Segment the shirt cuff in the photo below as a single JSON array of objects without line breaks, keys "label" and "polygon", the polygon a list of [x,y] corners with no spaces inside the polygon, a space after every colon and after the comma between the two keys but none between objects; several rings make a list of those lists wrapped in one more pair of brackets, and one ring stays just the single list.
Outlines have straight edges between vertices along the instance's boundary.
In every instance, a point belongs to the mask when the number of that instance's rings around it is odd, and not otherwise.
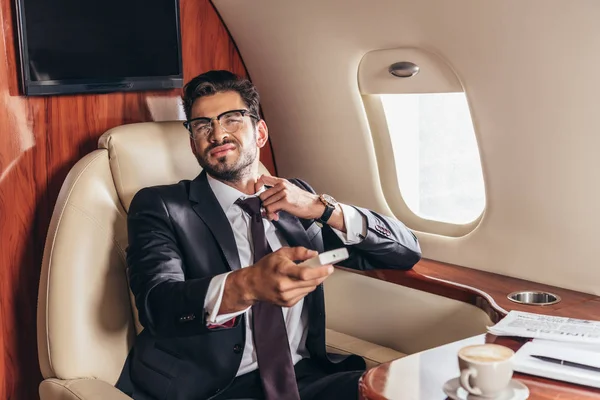
[{"label": "shirt cuff", "polygon": [[360,243],[366,235],[367,223],[365,216],[364,216],[353,207],[338,202],[342,210],[346,231],[345,233],[334,228],[331,228],[345,245],[352,245]]},{"label": "shirt cuff", "polygon": [[231,272],[227,272],[216,276],[212,278],[206,294],[204,307],[207,314],[206,326],[217,325],[223,325],[238,316],[243,314],[248,311],[250,307],[237,312],[219,315],[219,311],[223,296],[226,279]]}]

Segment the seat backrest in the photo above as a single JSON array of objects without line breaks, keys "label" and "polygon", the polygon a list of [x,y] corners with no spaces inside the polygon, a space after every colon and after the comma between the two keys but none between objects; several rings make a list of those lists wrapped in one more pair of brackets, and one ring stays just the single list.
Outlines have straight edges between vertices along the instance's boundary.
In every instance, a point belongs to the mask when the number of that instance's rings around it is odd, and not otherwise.
[{"label": "seat backrest", "polygon": [[[134,194],[143,187],[179,182],[183,179],[193,179],[201,170],[191,151],[187,132],[180,122],[153,122],[125,125],[109,130],[99,139],[99,149],[83,157],[69,172],[61,189],[52,217],[45,245],[38,299],[38,347],[40,366],[44,378],[72,379],[86,377],[99,379],[114,384],[118,378],[124,361],[136,335],[141,329],[129,289],[126,274],[126,250],[128,245],[126,223],[126,214]],[[261,172],[268,173],[262,164]]]}]

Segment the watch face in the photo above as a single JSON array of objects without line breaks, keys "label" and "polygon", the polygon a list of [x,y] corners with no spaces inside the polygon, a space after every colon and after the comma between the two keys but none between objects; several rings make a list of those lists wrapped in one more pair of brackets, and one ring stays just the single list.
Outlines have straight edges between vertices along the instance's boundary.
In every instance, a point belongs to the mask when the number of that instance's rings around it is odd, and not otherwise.
[{"label": "watch face", "polygon": [[325,201],[331,205],[334,206],[338,203],[337,202],[332,196],[325,194],[322,195],[322,196]]}]

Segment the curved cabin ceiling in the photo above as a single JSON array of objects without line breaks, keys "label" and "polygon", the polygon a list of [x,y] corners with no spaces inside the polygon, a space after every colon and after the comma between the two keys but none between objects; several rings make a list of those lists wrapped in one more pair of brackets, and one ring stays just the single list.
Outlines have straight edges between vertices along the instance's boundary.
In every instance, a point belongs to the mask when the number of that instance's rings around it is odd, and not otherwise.
[{"label": "curved cabin ceiling", "polygon": [[393,214],[381,187],[379,169],[385,162],[377,159],[367,113],[358,85],[358,68],[365,54],[375,50],[412,47],[435,53],[449,64],[460,80],[468,99],[480,153],[485,184],[486,209],[478,225],[468,234],[456,237],[419,232],[424,257],[600,295],[596,269],[598,228],[600,224],[600,192],[597,176],[600,121],[600,23],[600,3],[596,0],[508,0],[491,2],[476,0],[367,1],[361,0],[304,0],[295,2],[275,0],[213,0],[238,46],[251,77],[261,91],[263,110],[268,121],[280,176],[306,178],[318,191],[327,192],[342,200]]}]

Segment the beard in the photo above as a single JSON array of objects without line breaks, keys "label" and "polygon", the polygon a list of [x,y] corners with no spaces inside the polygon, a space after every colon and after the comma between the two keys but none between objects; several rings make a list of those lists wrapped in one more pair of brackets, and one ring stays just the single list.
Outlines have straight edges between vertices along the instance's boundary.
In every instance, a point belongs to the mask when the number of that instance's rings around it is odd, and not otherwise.
[{"label": "beard", "polygon": [[[203,154],[195,153],[196,158],[200,166],[209,174],[216,179],[227,182],[239,182],[250,170],[252,165],[256,159],[258,154],[258,146],[249,146],[245,148],[235,141],[231,139],[227,139],[219,143],[213,144],[206,149]],[[232,161],[228,161],[228,156],[224,156],[217,159],[212,165],[209,161],[209,152],[217,147],[226,144],[231,144],[235,145],[239,152],[238,158]]]}]

